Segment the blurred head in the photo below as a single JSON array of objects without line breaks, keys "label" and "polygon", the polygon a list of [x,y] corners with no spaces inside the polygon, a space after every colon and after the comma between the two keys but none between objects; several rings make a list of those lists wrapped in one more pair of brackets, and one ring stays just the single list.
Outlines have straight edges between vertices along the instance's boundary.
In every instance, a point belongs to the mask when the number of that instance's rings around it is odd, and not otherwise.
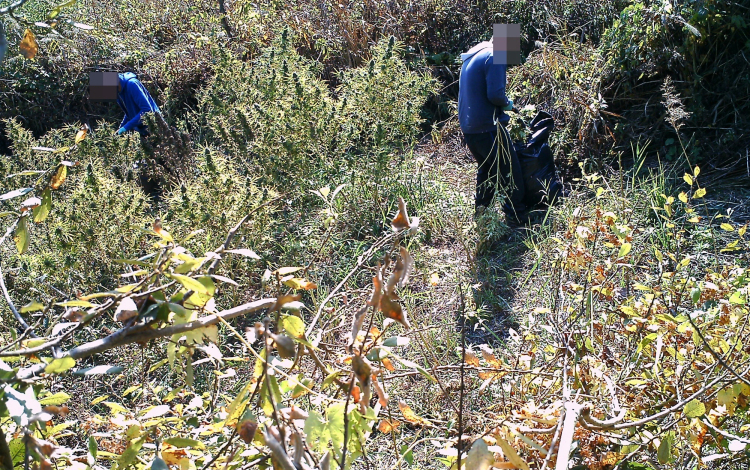
[{"label": "blurred head", "polygon": [[520,56],[520,24],[493,24],[493,35],[491,42],[493,45],[493,64],[517,65],[521,63]]},{"label": "blurred head", "polygon": [[93,101],[113,102],[116,101],[121,88],[118,72],[90,72],[89,91],[89,99]]}]

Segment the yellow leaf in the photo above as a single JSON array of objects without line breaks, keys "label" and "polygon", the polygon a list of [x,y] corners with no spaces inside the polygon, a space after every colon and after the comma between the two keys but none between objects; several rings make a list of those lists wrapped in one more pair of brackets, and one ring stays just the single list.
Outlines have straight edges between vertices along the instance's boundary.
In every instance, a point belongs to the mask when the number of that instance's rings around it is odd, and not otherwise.
[{"label": "yellow leaf", "polygon": [[699,188],[694,194],[693,198],[701,198],[705,196],[707,191],[706,190],[705,188]]},{"label": "yellow leaf", "polygon": [[681,192],[678,197],[681,202],[686,203],[688,202],[688,198],[686,193],[685,192]]},{"label": "yellow leaf", "polygon": [[23,254],[27,251],[29,244],[29,234],[27,226],[27,217],[21,217],[17,226],[14,233],[14,240],[16,244],[17,250],[19,254]]},{"label": "yellow leaf", "polygon": [[183,458],[187,458],[189,454],[188,454],[186,450],[182,448],[178,448],[167,444],[165,444],[161,452],[162,459],[169,465],[177,465]]},{"label": "yellow leaf", "polygon": [[174,242],[173,238],[170,233],[162,228],[161,218],[156,218],[152,226],[153,229],[156,234],[161,237],[164,241],[169,242]]},{"label": "yellow leaf", "polygon": [[67,176],[67,166],[63,165],[59,165],[55,174],[52,178],[50,182],[51,189],[55,190],[59,189],[64,182]]},{"label": "yellow leaf", "polygon": [[437,272],[430,274],[430,285],[435,286],[440,283],[440,277],[438,273]]},{"label": "yellow leaf", "polygon": [[743,237],[745,235],[747,228],[748,224],[746,223],[745,225],[741,227],[738,231],[738,235],[741,237]]},{"label": "yellow leaf", "polygon": [[34,33],[30,30],[26,28],[23,39],[19,45],[19,49],[21,53],[25,58],[29,59],[33,59],[37,55],[38,51],[38,44],[35,37]]},{"label": "yellow leaf", "polygon": [[317,288],[317,285],[314,283],[301,278],[293,277],[283,281],[283,284],[293,289],[297,289],[312,290]]},{"label": "yellow leaf", "polygon": [[628,254],[631,250],[633,246],[629,243],[623,243],[620,249],[618,254],[618,258],[622,258]]},{"label": "yellow leaf", "polygon": [[518,454],[512,446],[498,435],[496,435],[496,440],[499,446],[501,447],[506,458],[517,467],[524,470],[530,470],[528,463],[522,458]]},{"label": "yellow leaf", "polygon": [[700,173],[700,169],[699,166],[695,166],[693,173],[694,177],[698,177]]},{"label": "yellow leaf", "polygon": [[695,216],[687,220],[690,222],[693,223],[698,223],[700,221],[700,217],[699,216]]},{"label": "yellow leaf", "polygon": [[689,175],[686,173],[683,178],[684,180],[687,184],[692,186],[693,184],[693,178]]},{"label": "yellow leaf", "polygon": [[88,130],[86,126],[83,126],[77,133],[75,139],[75,143],[77,144],[84,140],[87,134],[87,130]]},{"label": "yellow leaf", "polygon": [[405,420],[412,424],[424,426],[431,426],[432,424],[430,421],[415,414],[410,407],[403,401],[399,401],[399,408]]},{"label": "yellow leaf", "polygon": [[731,224],[727,223],[723,223],[719,226],[724,230],[727,231],[733,231],[734,229],[734,228]]}]

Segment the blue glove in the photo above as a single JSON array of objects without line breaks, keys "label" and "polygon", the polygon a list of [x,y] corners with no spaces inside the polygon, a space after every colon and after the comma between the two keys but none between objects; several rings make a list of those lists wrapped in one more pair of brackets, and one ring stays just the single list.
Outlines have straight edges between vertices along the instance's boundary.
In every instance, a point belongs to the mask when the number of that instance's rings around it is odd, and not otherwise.
[{"label": "blue glove", "polygon": [[508,100],[508,104],[505,107],[501,108],[504,111],[510,111],[513,109],[514,105],[512,100]]},{"label": "blue glove", "polygon": [[116,134],[119,135],[120,135],[126,132],[126,129],[124,128],[119,128]]}]

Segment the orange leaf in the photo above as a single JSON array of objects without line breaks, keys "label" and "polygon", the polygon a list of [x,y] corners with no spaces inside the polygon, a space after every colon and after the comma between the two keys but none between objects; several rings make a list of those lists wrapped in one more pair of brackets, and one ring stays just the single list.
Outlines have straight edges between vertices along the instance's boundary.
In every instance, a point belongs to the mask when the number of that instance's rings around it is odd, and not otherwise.
[{"label": "orange leaf", "polygon": [[385,358],[381,359],[381,362],[387,371],[395,371],[395,367],[389,358]]},{"label": "orange leaf", "polygon": [[42,203],[41,199],[40,199],[36,197],[32,197],[27,199],[21,204],[20,211],[22,213],[33,209],[37,207]]},{"label": "orange leaf", "polygon": [[38,52],[38,44],[35,37],[34,33],[30,30],[26,28],[23,39],[19,45],[19,49],[21,53],[25,58],[30,59],[34,58]]},{"label": "orange leaf", "polygon": [[377,429],[382,433],[389,433],[393,432],[400,426],[401,422],[397,420],[387,420],[385,419],[380,421]]},{"label": "orange leaf", "polygon": [[480,365],[478,357],[475,355],[473,351],[467,350],[465,352],[464,358],[464,362],[469,365],[478,366]]},{"label": "orange leaf", "polygon": [[64,182],[67,176],[67,166],[63,165],[59,165],[55,174],[52,178],[50,182],[51,189],[55,190],[59,189]]},{"label": "orange leaf", "polygon": [[386,317],[394,320],[402,324],[405,328],[409,329],[410,325],[405,312],[400,304],[394,299],[394,295],[386,294],[381,298],[380,305],[381,310]]},{"label": "orange leaf", "polygon": [[399,408],[405,420],[412,424],[424,426],[431,426],[432,424],[430,421],[415,414],[410,407],[403,401],[399,401]]},{"label": "orange leaf", "polygon": [[367,303],[368,306],[379,306],[382,294],[383,280],[382,267],[378,263],[377,274],[373,279],[373,291],[370,298]]},{"label": "orange leaf", "polygon": [[486,344],[481,347],[482,356],[491,366],[500,368],[505,366],[500,360],[495,357],[494,353]]},{"label": "orange leaf", "polygon": [[352,388],[351,394],[353,399],[354,403],[359,403],[361,399],[361,392],[359,386],[355,385]]},{"label": "orange leaf", "polygon": [[379,399],[378,401],[383,408],[387,408],[389,400],[389,398],[387,394],[381,386],[378,381],[376,376],[372,374],[372,383],[378,395]]},{"label": "orange leaf", "polygon": [[406,204],[403,198],[399,197],[398,201],[398,205],[399,209],[397,215],[392,221],[392,228],[396,231],[410,227],[409,219],[406,208]]}]

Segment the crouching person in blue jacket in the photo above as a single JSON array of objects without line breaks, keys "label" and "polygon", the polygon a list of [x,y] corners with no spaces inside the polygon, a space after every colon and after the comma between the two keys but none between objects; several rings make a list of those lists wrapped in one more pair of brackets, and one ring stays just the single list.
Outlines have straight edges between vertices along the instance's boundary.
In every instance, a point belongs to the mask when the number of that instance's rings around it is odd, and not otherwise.
[{"label": "crouching person in blue jacket", "polygon": [[478,164],[475,206],[475,212],[478,216],[491,204],[497,189],[503,188],[507,196],[503,205],[507,224],[514,226],[525,223],[528,213],[523,201],[525,191],[522,168],[505,126],[511,118],[506,112],[514,109],[512,101],[506,96],[506,71],[508,63],[507,56],[494,51],[497,56],[493,61],[493,40],[479,43],[461,56],[463,63],[459,80],[458,114],[461,128],[468,146]]},{"label": "crouching person in blue jacket", "polygon": [[116,135],[131,131],[136,131],[143,136],[148,136],[148,128],[142,120],[142,115],[149,112],[162,113],[145,87],[132,72],[121,73],[113,72],[91,72],[90,77],[90,100],[95,101],[104,101],[109,102],[116,101],[125,114]]},{"label": "crouching person in blue jacket", "polygon": [[117,102],[125,114],[118,130],[116,134],[122,134],[129,131],[135,130],[145,137],[149,134],[146,126],[142,121],[143,114],[153,112],[161,114],[160,110],[147,90],[132,71],[118,74],[120,90],[118,93]]}]

